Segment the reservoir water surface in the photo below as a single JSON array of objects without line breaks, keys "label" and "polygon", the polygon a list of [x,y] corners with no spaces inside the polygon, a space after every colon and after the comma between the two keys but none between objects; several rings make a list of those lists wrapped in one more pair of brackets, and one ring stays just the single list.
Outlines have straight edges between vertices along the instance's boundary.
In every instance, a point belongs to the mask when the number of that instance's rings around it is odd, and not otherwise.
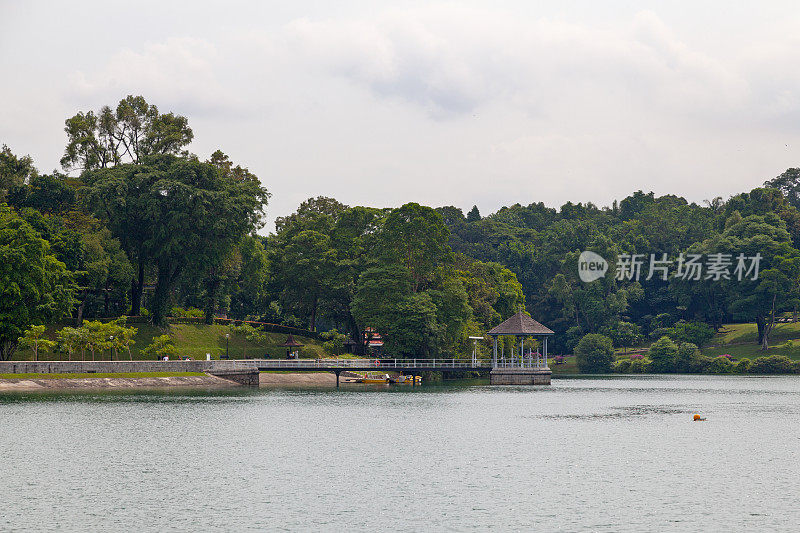
[{"label": "reservoir water surface", "polygon": [[[800,477],[800,377],[722,377],[650,376],[554,380],[550,387],[491,387],[479,382],[385,388],[356,386],[340,389],[266,389],[242,391],[186,391],[0,395],[0,531],[203,531],[312,530],[319,531],[432,530],[649,531],[798,530]],[[695,412],[707,418],[706,422],[692,422]]]}]

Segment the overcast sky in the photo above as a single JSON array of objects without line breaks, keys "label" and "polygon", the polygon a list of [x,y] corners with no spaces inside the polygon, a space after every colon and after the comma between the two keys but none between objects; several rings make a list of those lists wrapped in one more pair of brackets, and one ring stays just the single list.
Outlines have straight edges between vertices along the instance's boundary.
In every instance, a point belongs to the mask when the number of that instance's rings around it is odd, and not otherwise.
[{"label": "overcast sky", "polygon": [[0,141],[19,154],[30,154],[42,172],[57,168],[65,145],[64,119],[80,110],[92,110],[138,93],[162,110],[186,115],[196,137],[189,150],[206,159],[217,147],[258,175],[273,194],[268,219],[292,213],[304,198],[325,194],[350,205],[395,206],[412,200],[429,205],[478,206],[484,215],[512,203],[590,201],[604,206],[637,190],[679,194],[694,201],[746,191],[800,163],[800,3],[596,1],[392,2],[367,1],[217,2],[0,2]]}]

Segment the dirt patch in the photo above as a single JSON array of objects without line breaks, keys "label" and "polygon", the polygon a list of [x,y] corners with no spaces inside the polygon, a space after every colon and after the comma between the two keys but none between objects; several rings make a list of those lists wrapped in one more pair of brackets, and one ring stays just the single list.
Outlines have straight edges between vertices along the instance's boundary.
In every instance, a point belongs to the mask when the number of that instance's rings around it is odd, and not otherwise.
[{"label": "dirt patch", "polygon": [[201,376],[149,377],[125,378],[89,378],[67,379],[0,379],[0,392],[6,391],[67,390],[90,389],[126,389],[149,388],[178,387],[236,387],[241,386],[232,381],[209,375]]},{"label": "dirt patch", "polygon": [[[334,373],[326,372],[308,372],[286,373],[276,373],[262,372],[260,375],[260,385],[336,385],[336,377]],[[346,381],[343,376],[341,380],[342,383]]]}]

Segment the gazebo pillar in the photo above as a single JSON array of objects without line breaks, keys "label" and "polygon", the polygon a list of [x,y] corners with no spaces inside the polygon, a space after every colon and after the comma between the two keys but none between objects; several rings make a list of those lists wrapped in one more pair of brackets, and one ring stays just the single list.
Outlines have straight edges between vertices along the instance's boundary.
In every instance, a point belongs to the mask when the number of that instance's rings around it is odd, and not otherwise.
[{"label": "gazebo pillar", "polygon": [[497,355],[498,338],[497,336],[493,336],[493,353],[492,364],[492,368],[496,368],[497,366]]}]

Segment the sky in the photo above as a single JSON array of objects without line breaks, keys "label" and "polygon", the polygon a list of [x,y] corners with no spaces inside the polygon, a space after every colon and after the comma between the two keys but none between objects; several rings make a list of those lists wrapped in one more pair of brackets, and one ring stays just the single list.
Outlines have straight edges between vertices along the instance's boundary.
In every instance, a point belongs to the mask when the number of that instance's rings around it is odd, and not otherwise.
[{"label": "sky", "polygon": [[800,162],[800,2],[670,1],[566,1],[420,2],[416,1],[168,2],[24,2],[0,1],[0,140],[18,154],[30,154],[41,172],[57,169],[65,146],[64,119],[77,113],[115,104],[129,94],[142,95],[162,111],[186,115],[196,137],[188,149],[204,160],[217,148],[257,175],[272,194],[265,231],[272,231],[274,218],[292,213],[306,197],[329,195],[348,205],[395,206],[411,201],[433,206],[478,207],[484,216],[507,204],[542,202],[555,208],[568,201],[609,205],[637,190],[680,195],[694,202],[748,191]]}]

